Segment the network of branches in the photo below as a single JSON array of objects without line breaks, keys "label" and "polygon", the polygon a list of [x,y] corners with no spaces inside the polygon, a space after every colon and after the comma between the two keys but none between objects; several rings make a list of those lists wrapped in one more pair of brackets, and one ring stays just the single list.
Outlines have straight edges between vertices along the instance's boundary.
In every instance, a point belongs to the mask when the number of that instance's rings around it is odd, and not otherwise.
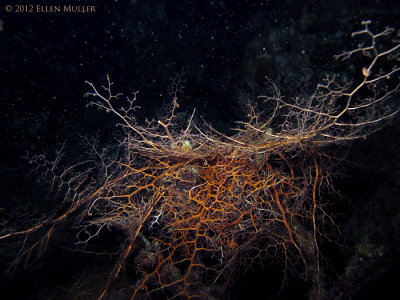
[{"label": "network of branches", "polygon": [[[77,244],[88,244],[106,228],[123,233],[125,242],[102,290],[95,295],[101,300],[110,290],[110,286],[117,278],[129,259],[135,262],[135,282],[131,283],[132,299],[151,293],[170,298],[206,298],[212,290],[205,288],[205,282],[228,282],[237,267],[267,257],[279,257],[285,271],[291,262],[303,266],[305,276],[313,283],[316,295],[322,289],[319,241],[327,234],[324,229],[327,225],[334,227],[334,221],[329,215],[320,196],[321,188],[330,186],[331,162],[336,159],[326,149],[330,145],[367,136],[399,111],[392,101],[400,87],[400,40],[394,37],[394,29],[388,28],[375,35],[369,28],[371,22],[365,21],[363,29],[351,35],[362,40],[356,49],[339,54],[336,58],[346,60],[358,55],[366,58],[368,62],[354,81],[340,84],[332,77],[327,77],[312,94],[302,98],[286,99],[270,79],[273,95],[258,97],[265,107],[261,113],[249,104],[249,119],[239,124],[236,135],[228,136],[200,120],[195,111],[185,119],[179,118],[179,95],[183,82],[178,78],[171,86],[172,103],[166,116],[140,124],[135,117],[138,92],[131,98],[126,98],[126,106],[120,106],[122,95],[114,92],[111,80],[107,77],[106,85],[100,88],[89,82],[90,90],[87,94],[92,100],[89,105],[114,114],[125,134],[119,145],[122,155],[115,155],[106,149],[101,149],[87,139],[88,159],[67,167],[61,162],[63,150],[59,151],[56,159],[50,161],[43,155],[31,157],[31,162],[52,181],[52,190],[63,195],[63,201],[55,215],[41,219],[28,228],[4,228],[1,239],[22,236],[23,244],[14,265],[29,258],[33,253],[42,253],[57,226],[72,219],[74,228],[79,231]],[[42,237],[31,242],[30,236],[37,236],[36,232],[43,232]]]}]

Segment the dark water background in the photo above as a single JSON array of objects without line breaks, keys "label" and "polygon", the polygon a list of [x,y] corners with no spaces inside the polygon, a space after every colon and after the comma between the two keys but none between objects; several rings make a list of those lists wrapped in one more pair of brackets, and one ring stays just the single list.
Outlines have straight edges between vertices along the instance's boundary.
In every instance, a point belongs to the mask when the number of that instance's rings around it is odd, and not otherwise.
[{"label": "dark water background", "polygon": [[[191,112],[193,108],[217,129],[227,133],[246,115],[245,100],[266,92],[264,76],[272,78],[286,95],[295,95],[299,88],[312,87],[327,73],[333,72],[352,77],[351,70],[359,70],[361,66],[336,63],[332,56],[352,47],[350,33],[360,29],[362,20],[373,20],[371,28],[377,31],[389,26],[400,29],[400,1],[302,1],[298,0],[252,1],[166,0],[132,1],[21,1],[17,4],[35,5],[34,12],[16,13],[14,0],[0,2],[0,189],[1,213],[6,214],[8,208],[17,204],[29,207],[38,213],[50,206],[44,196],[46,187],[36,183],[23,156],[27,153],[52,153],[67,139],[74,140],[78,134],[93,135],[99,132],[103,145],[115,144],[115,117],[85,106],[89,99],[82,97],[89,89],[84,80],[100,85],[106,83],[107,74],[115,84],[114,90],[129,95],[139,90],[138,104],[143,108],[138,112],[138,120],[155,117],[163,105],[170,100],[167,90],[173,77],[180,73],[187,82],[180,98],[181,110]],[[325,246],[325,259],[331,278],[332,292],[339,299],[372,299],[387,295],[394,299],[398,297],[400,229],[400,122],[394,118],[381,132],[347,146],[348,157],[355,165],[342,170],[336,184],[343,197],[330,199],[344,238],[344,247]],[[67,246],[75,242],[75,235],[65,230],[62,237],[50,244],[45,258],[26,268],[18,269],[13,280],[4,274],[0,285],[9,299],[67,299],[64,293],[85,269],[96,268],[100,274],[112,260],[105,258],[92,258],[69,251]],[[295,274],[289,274],[288,282],[281,292],[277,267],[255,268],[240,277],[230,297],[234,299],[277,299],[305,299],[308,288]],[[95,13],[47,13],[35,11],[37,5],[94,5]],[[16,253],[0,250],[2,268]],[[4,10],[9,3],[15,11],[9,13]]]}]

